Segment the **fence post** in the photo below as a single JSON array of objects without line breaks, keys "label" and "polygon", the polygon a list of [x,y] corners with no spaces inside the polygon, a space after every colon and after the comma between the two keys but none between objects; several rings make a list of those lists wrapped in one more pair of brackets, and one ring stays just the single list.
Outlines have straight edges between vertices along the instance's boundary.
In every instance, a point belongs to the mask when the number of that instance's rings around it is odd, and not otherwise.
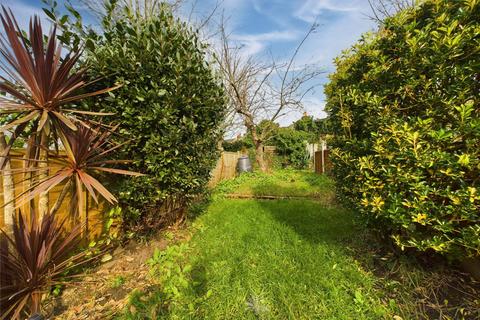
[{"label": "fence post", "polygon": [[224,178],[225,167],[225,163],[224,158],[225,154],[226,153],[222,152],[221,157],[221,164],[220,169],[221,167],[220,173],[220,177],[219,181],[223,180]]},{"label": "fence post", "polygon": [[323,142],[322,140],[321,160],[321,168],[322,174],[325,173],[325,160],[324,151],[325,153]]}]

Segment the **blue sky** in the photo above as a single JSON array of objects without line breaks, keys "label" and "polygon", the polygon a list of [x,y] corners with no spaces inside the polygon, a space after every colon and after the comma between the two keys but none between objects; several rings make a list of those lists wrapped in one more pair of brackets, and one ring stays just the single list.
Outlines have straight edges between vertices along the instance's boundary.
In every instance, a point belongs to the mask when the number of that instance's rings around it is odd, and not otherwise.
[{"label": "blue sky", "polygon": [[[320,24],[317,30],[306,42],[296,62],[297,65],[308,63],[317,63],[326,72],[318,79],[318,83],[327,83],[327,74],[334,70],[332,61],[344,49],[349,47],[358,40],[361,34],[375,28],[375,23],[369,19],[370,9],[367,0],[223,0],[222,8],[228,18],[229,30],[232,38],[244,44],[245,53],[264,56],[271,51],[279,61],[288,58],[311,25],[315,21]],[[11,7],[19,21],[27,21],[29,16],[35,13],[42,14],[41,9],[42,5],[41,0],[0,0],[0,3]],[[316,91],[305,100],[305,107],[308,113],[317,117],[324,117],[323,107],[324,103],[323,89],[320,85]],[[194,13],[198,16],[205,15],[215,4],[218,0],[199,0]],[[295,113],[287,116],[280,121],[284,126],[299,118],[301,114]],[[86,21],[92,21],[87,12],[83,12],[86,16]],[[72,0],[71,3],[78,4],[76,0]]]}]

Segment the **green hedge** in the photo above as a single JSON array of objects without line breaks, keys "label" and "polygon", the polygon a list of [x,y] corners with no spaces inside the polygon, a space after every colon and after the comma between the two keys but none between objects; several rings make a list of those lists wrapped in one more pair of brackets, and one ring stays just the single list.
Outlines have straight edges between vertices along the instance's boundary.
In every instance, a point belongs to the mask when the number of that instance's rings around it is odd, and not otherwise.
[{"label": "green hedge", "polygon": [[253,142],[252,142],[250,137],[243,137],[243,138],[231,141],[223,141],[222,143],[222,147],[224,151],[231,152],[236,152],[253,148]]},{"label": "green hedge", "polygon": [[310,135],[308,132],[302,131],[298,131],[292,128],[286,127],[284,128],[279,128],[277,134],[272,139],[271,145],[276,146],[276,152],[280,159],[282,167],[293,167],[299,169],[303,169],[309,166],[309,154],[307,150],[307,145]]},{"label": "green hedge", "polygon": [[337,69],[326,88],[331,125],[335,132],[335,138],[331,141],[334,169],[339,195],[347,202],[357,207],[370,224],[393,238],[400,247],[413,247],[423,251],[430,250],[450,254],[480,256],[480,10],[480,3],[474,0],[464,1],[437,0],[424,2],[421,6],[404,11],[386,20],[377,33],[364,36],[360,42],[336,59]]},{"label": "green hedge", "polygon": [[298,120],[293,123],[294,130],[301,131],[308,133],[308,139],[310,143],[319,143],[321,137],[330,134],[331,130],[329,126],[329,118],[316,119],[312,116],[304,115]]},{"label": "green hedge", "polygon": [[125,84],[104,100],[93,102],[88,106],[90,110],[116,113],[108,119],[120,124],[120,135],[131,140],[121,152],[121,157],[134,160],[133,170],[148,174],[140,179],[126,179],[116,182],[126,222],[132,226],[153,226],[161,219],[159,208],[167,198],[174,198],[183,203],[194,195],[203,191],[218,157],[217,147],[222,134],[220,127],[224,117],[225,103],[223,88],[208,62],[205,45],[200,41],[198,35],[172,16],[171,12],[166,7],[154,16],[144,20],[126,15],[121,17],[106,17],[104,23],[105,32],[91,39],[87,60],[90,66],[90,75],[92,79],[102,78],[95,85],[102,88],[118,83]]}]

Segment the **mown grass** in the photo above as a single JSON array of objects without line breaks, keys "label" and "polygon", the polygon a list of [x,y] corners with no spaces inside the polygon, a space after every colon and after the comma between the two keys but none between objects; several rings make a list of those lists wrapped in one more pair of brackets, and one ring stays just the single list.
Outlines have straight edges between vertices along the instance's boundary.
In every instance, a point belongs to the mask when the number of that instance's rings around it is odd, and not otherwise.
[{"label": "mown grass", "polygon": [[[327,178],[304,172],[295,172],[286,170],[267,176],[251,174],[221,184],[214,193],[213,201],[189,228],[192,238],[157,253],[149,261],[152,271],[152,286],[149,290],[133,292],[128,306],[120,319],[429,319],[428,311],[420,310],[415,299],[419,297],[416,289],[430,290],[426,273],[404,261],[399,263],[397,259],[374,259],[365,229],[356,225],[354,213],[333,204],[321,201],[322,197],[331,197],[332,184]],[[224,195],[245,192],[255,195],[281,195],[312,196],[312,199],[290,200],[227,199]],[[373,265],[379,261],[396,270],[395,277],[384,277],[374,273]],[[442,274],[436,274],[431,279],[441,282]],[[422,305],[431,305],[432,301],[425,301]]]},{"label": "mown grass", "polygon": [[243,195],[293,197],[330,198],[334,195],[333,182],[327,176],[319,175],[309,171],[303,171],[287,169],[274,171],[272,174],[252,173],[245,173],[235,179],[223,181],[216,187],[215,192],[218,194]]}]

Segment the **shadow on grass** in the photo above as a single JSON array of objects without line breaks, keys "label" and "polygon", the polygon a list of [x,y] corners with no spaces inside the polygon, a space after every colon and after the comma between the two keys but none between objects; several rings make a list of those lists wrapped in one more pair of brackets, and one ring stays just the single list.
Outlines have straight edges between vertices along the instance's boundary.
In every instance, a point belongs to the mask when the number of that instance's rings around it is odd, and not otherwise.
[{"label": "shadow on grass", "polygon": [[[343,208],[332,201],[331,194],[321,192],[319,199],[305,200],[257,200],[258,204],[279,222],[287,226],[297,233],[300,237],[314,244],[322,243],[333,246],[333,250],[340,252],[359,262],[363,269],[374,274],[377,279],[377,288],[397,304],[398,311],[402,316],[418,319],[480,319],[480,302],[477,298],[480,291],[480,282],[476,281],[437,254],[412,251],[402,252],[388,239],[381,239],[356,222],[355,213],[351,210]],[[284,191],[282,186],[273,183],[267,187],[280,193]],[[257,194],[264,195],[265,185]]]},{"label": "shadow on grass", "polygon": [[[329,190],[324,190],[315,197],[311,199],[281,200],[257,200],[257,202],[265,211],[269,212],[274,219],[283,224],[288,226],[304,239],[312,243],[329,242],[336,244],[355,235],[358,228],[354,223],[354,216],[352,212],[341,207],[335,203],[333,191]],[[283,193],[289,189],[274,183],[270,183],[267,188],[273,190],[277,193]],[[259,193],[253,186],[254,195],[264,195],[265,184]],[[315,187],[315,180],[312,179],[312,188]]]},{"label": "shadow on grass", "polygon": [[207,286],[208,282],[207,280],[205,263],[196,263],[192,268],[190,275],[193,283],[192,287],[196,297],[201,297],[207,294]]},{"label": "shadow on grass", "polygon": [[[474,303],[475,292],[456,283],[465,280],[454,273],[421,269],[414,261],[405,261],[379,245],[375,248],[376,241],[365,228],[357,223],[355,213],[330,201],[332,191],[320,186],[314,176],[308,178],[318,197],[308,200],[219,200],[216,212],[206,223],[212,228],[210,234],[220,232],[238,240],[230,243],[218,242],[219,247],[236,246],[234,250],[217,251],[208,249],[205,255],[192,260],[192,268],[187,275],[189,286],[186,290],[187,300],[181,298],[173,304],[165,303],[168,299],[157,292],[137,299],[134,304],[139,309],[145,309],[141,316],[127,319],[154,319],[160,315],[166,318],[195,319],[211,319],[211,300],[207,300],[211,288],[224,283],[242,287],[268,279],[262,285],[266,287],[280,285],[283,281],[293,288],[299,283],[307,283],[306,287],[313,286],[315,278],[318,286],[322,287],[322,280],[308,275],[325,273],[335,286],[325,287],[325,291],[337,292],[334,288],[345,281],[349,284],[344,290],[350,290],[350,284],[363,283],[354,277],[364,273],[349,267],[339,270],[341,263],[348,265],[358,264],[371,278],[383,301],[393,301],[392,311],[406,319],[445,319],[441,315],[448,315],[452,319],[460,319],[456,311],[462,308],[468,315],[464,319],[479,319],[478,303]],[[292,284],[288,281],[296,274],[274,269],[276,264],[270,264],[263,270],[261,264],[281,254],[286,251],[287,259],[301,269],[308,267],[312,270]],[[273,181],[267,181],[258,186],[251,184],[252,195],[265,195],[265,191],[274,190],[278,194],[286,194],[293,188],[286,183],[277,184]],[[214,307],[219,307],[228,300],[228,293],[213,290]],[[222,281],[211,275],[216,273],[220,279],[227,271],[212,272],[223,266],[220,262],[216,267],[212,262],[228,261],[230,271]],[[194,219],[205,211],[210,203],[206,201],[198,204],[190,216]],[[452,293],[451,285],[458,285],[464,295]],[[327,263],[340,261],[336,272]],[[230,217],[226,227],[220,223],[226,222],[221,217],[227,213]],[[281,309],[283,302],[272,298],[276,307]],[[266,255],[266,250],[271,250],[268,257],[262,261],[258,256]],[[192,304],[193,314],[182,305]],[[309,257],[311,251],[318,255],[314,260]],[[310,245],[296,245],[299,239]],[[276,246],[268,246],[275,238]],[[255,274],[255,268],[262,270]],[[330,297],[326,293],[326,302]],[[292,233],[286,235],[280,232]]]}]

